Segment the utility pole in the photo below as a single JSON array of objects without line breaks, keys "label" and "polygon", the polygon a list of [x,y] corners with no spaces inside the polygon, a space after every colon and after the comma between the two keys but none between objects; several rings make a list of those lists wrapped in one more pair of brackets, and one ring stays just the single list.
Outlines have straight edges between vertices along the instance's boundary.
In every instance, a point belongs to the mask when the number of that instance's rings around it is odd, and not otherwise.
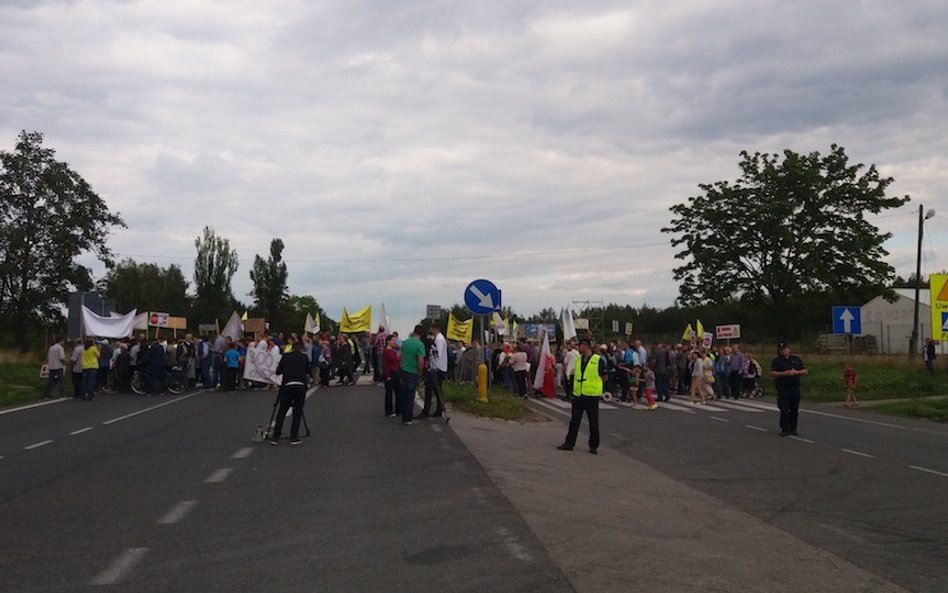
[{"label": "utility pole", "polygon": [[[921,279],[921,259],[923,236],[924,221],[934,216],[936,211],[930,209],[926,215],[923,210],[923,205],[919,205],[917,254],[915,284],[915,296],[913,322],[912,332],[909,347],[909,354],[910,358],[915,356],[918,351],[919,298]],[[935,296],[930,295],[930,304]]]}]

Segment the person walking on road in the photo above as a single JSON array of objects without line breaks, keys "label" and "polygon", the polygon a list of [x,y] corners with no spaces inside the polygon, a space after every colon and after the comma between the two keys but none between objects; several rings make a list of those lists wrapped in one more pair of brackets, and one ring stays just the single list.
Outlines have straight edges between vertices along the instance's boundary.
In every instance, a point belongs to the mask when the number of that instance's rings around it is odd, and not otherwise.
[{"label": "person walking on road", "polygon": [[82,400],[95,401],[96,384],[99,374],[99,350],[92,338],[86,338],[85,347],[82,353]]},{"label": "person walking on road", "polygon": [[573,388],[572,411],[568,432],[565,442],[556,448],[560,450],[572,451],[576,443],[583,414],[586,414],[589,425],[589,453],[597,454],[600,441],[599,428],[599,402],[603,394],[603,389],[606,373],[605,363],[599,355],[592,352],[591,342],[587,339],[582,339],[580,343],[580,357],[576,362]]},{"label": "person walking on road", "polygon": [[416,424],[413,419],[415,394],[419,384],[421,374],[424,370],[425,362],[425,346],[420,339],[425,329],[420,325],[416,325],[411,336],[402,343],[401,352],[401,367],[400,371],[401,391],[401,407],[403,424],[408,426]]},{"label": "person walking on road", "polygon": [[292,419],[290,437],[290,445],[297,445],[301,443],[299,436],[299,430],[302,418],[302,411],[306,397],[307,383],[310,373],[310,361],[304,352],[304,346],[302,342],[294,341],[290,352],[283,355],[277,366],[276,375],[282,375],[282,381],[278,395],[279,405],[274,427],[269,439],[270,445],[278,445],[288,409],[292,408]]},{"label": "person walking on road", "polygon": [[57,386],[58,390],[59,398],[65,398],[64,371],[66,358],[61,338],[54,338],[53,343],[50,347],[47,354],[47,360],[48,378],[44,393],[44,399],[50,398],[53,386]]},{"label": "person walking on road", "polygon": [[797,426],[800,401],[801,397],[800,386],[800,376],[808,375],[808,371],[800,358],[791,354],[790,345],[781,342],[778,346],[778,355],[772,362],[770,376],[775,379],[775,386],[777,390],[778,405],[780,412],[780,436],[797,435]]},{"label": "person walking on road", "polygon": [[387,417],[395,418],[401,413],[400,388],[399,372],[401,365],[401,357],[395,346],[395,337],[389,334],[386,338],[385,346],[381,353],[382,369],[380,376],[384,379],[385,391],[384,412]]}]

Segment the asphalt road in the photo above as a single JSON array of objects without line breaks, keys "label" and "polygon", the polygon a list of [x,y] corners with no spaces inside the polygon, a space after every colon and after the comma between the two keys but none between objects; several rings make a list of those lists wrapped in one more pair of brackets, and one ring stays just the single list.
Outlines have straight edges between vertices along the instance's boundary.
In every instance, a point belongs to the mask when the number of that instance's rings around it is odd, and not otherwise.
[{"label": "asphalt road", "polygon": [[[612,403],[600,411],[602,443],[811,544],[831,552],[868,571],[918,593],[943,593],[948,590],[948,426],[805,403],[799,424],[800,438],[779,438],[774,400],[730,402],[691,406],[678,398],[653,412]],[[536,409],[567,422],[568,402],[530,400]],[[651,504],[675,504],[674,500],[637,501],[646,508]],[[577,451],[585,451],[585,434],[578,443]],[[613,503],[622,503],[622,493],[616,493]]]},{"label": "asphalt road", "polygon": [[314,435],[299,446],[250,443],[256,425],[266,423],[272,410],[273,392],[237,393],[197,392],[177,397],[102,396],[97,402],[63,402],[0,415],[0,587],[5,593],[64,592],[110,589],[124,592],[261,591],[573,591],[534,536],[450,429],[435,420],[408,427],[383,416],[379,387],[334,388],[314,392],[305,409]]}]

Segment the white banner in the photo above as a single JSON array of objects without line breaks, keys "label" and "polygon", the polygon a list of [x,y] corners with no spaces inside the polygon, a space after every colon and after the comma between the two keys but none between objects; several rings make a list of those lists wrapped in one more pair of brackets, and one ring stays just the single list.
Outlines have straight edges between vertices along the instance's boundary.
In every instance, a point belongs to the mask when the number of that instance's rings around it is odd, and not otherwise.
[{"label": "white banner", "polygon": [[123,316],[113,317],[104,317],[97,315],[86,307],[82,305],[82,318],[85,335],[103,338],[124,338],[132,335],[134,327],[137,310],[133,310],[129,313]]},{"label": "white banner", "polygon": [[243,337],[243,324],[239,315],[234,311],[232,315],[222,331],[220,336],[227,337],[231,337],[231,339],[236,341]]},{"label": "white banner", "polygon": [[281,384],[282,376],[276,374],[277,367],[282,357],[279,347],[275,346],[269,350],[252,347],[247,350],[243,377],[247,380],[271,384],[279,386]]}]

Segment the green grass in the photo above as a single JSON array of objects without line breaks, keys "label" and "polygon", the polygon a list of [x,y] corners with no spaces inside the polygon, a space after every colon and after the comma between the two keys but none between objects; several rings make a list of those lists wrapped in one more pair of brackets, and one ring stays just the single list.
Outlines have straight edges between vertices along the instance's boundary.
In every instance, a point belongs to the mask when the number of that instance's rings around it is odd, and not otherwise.
[{"label": "green grass", "polygon": [[485,417],[516,421],[521,421],[530,413],[530,409],[524,401],[507,390],[501,387],[495,387],[489,390],[487,403],[476,402],[476,388],[471,384],[446,381],[443,385],[444,395],[446,402],[451,403],[453,408],[471,414]]},{"label": "green grass", "polygon": [[[907,365],[897,365],[883,359],[873,361],[863,360],[853,362],[858,376],[856,395],[858,400],[869,400],[922,397],[948,394],[948,374],[943,373],[932,376],[920,368],[913,368]],[[812,360],[804,357],[804,361],[809,370],[809,375],[802,378],[802,392],[805,400],[815,402],[844,401],[846,392],[842,377],[844,370],[844,362]],[[764,378],[768,393],[774,393],[772,379]]]},{"label": "green grass", "polygon": [[39,378],[39,364],[0,363],[0,407],[4,407],[27,403],[40,399],[42,395],[42,390],[45,380]]},{"label": "green grass", "polygon": [[875,405],[865,408],[870,411],[901,416],[931,419],[940,422],[948,422],[948,399],[938,399],[936,400],[925,400],[887,403]]}]

